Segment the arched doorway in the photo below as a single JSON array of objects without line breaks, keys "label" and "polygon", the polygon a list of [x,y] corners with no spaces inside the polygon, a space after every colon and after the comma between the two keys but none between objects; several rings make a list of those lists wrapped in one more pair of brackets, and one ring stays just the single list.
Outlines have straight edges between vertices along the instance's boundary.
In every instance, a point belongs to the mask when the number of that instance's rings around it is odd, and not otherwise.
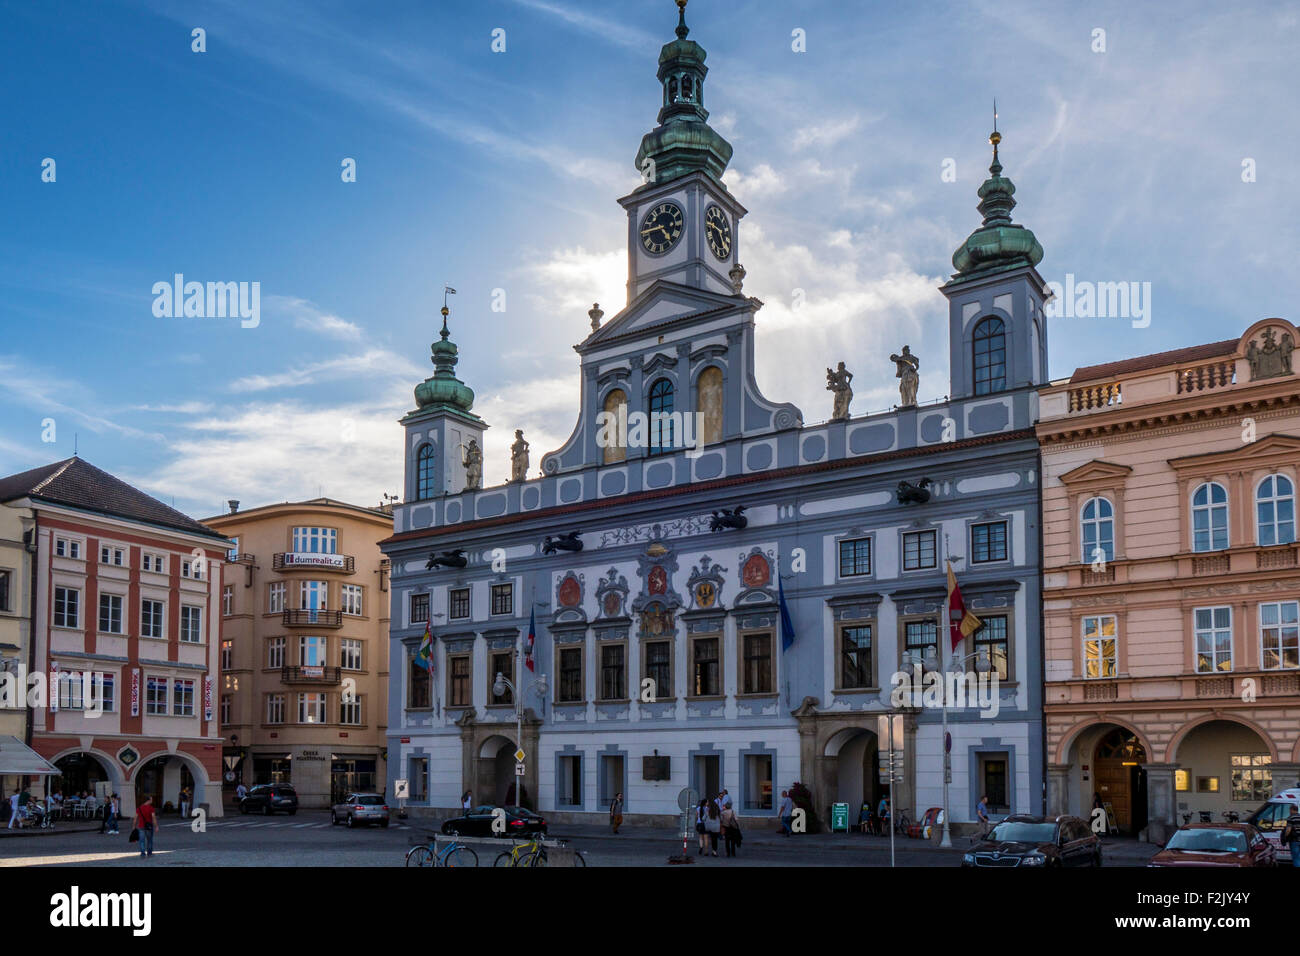
[{"label": "arched doorway", "polygon": [[1145,828],[1147,820],[1146,776],[1142,766],[1147,760],[1145,748],[1134,734],[1122,727],[1114,727],[1098,740],[1094,750],[1093,766],[1094,790],[1112,815],[1116,826],[1125,834],[1133,835]]},{"label": "arched doorway", "polygon": [[479,749],[477,775],[474,799],[476,803],[492,803],[499,806],[519,802],[514,799],[515,767],[514,751],[518,748],[514,741],[501,735],[492,735],[485,740]]},{"label": "arched doorway", "polygon": [[139,807],[146,797],[152,797],[154,806],[158,811],[179,813],[180,794],[183,789],[189,789],[192,807],[206,799],[196,786],[196,781],[190,767],[184,759],[175,754],[162,754],[145,761],[137,770],[134,776],[135,805]]},{"label": "arched doorway", "polygon": [[61,777],[51,781],[51,786],[60,791],[65,798],[87,792],[98,795],[98,791],[105,788],[97,788],[95,784],[108,783],[111,793],[112,777],[103,761],[95,755],[84,752],[68,753],[52,762],[61,773]]},{"label": "arched doorway", "polygon": [[877,735],[873,732],[862,728],[845,728],[832,735],[827,741],[825,752],[833,769],[833,778],[829,791],[831,802],[840,802],[849,804],[850,822],[856,823],[863,805],[874,808],[885,794],[887,789],[880,782]]},{"label": "arched doorway", "polygon": [[1193,822],[1204,812],[1210,813],[1213,820],[1221,822],[1225,811],[1236,811],[1242,819],[1262,805],[1276,791],[1272,778],[1274,748],[1257,730],[1240,721],[1228,719],[1212,719],[1183,728],[1171,743],[1168,761],[1178,767],[1175,784],[1179,811],[1192,814]]}]

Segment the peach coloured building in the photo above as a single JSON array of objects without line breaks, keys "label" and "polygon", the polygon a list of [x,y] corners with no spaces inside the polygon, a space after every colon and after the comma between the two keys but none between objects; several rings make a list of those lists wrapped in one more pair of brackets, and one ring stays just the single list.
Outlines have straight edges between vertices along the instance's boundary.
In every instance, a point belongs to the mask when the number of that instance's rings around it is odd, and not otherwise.
[{"label": "peach coloured building", "polygon": [[1121,830],[1159,840],[1187,814],[1237,812],[1245,819],[1273,791],[1296,784],[1300,763],[1300,652],[1297,628],[1300,575],[1296,537],[1295,495],[1300,467],[1300,384],[1291,352],[1300,332],[1286,320],[1266,318],[1239,338],[1082,369],[1041,391],[1039,435],[1043,461],[1045,668],[1049,812],[1088,815],[1098,794]]}]

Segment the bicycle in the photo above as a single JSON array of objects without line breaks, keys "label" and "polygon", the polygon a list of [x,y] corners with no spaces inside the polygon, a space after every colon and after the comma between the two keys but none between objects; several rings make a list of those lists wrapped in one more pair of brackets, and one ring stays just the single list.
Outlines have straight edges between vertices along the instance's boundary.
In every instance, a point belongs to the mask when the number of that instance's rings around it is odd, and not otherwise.
[{"label": "bicycle", "polygon": [[440,851],[436,851],[436,842],[432,839],[425,843],[413,847],[406,853],[405,866],[462,867],[478,867],[478,854],[470,847],[455,841],[450,842]]},{"label": "bicycle", "polygon": [[[541,837],[535,837],[529,841],[518,843],[509,850],[504,851],[497,856],[494,862],[494,867],[534,867],[546,865],[547,853]],[[582,852],[574,849],[575,866],[586,867],[586,862]],[[558,846],[567,846],[566,841],[556,840]]]},{"label": "bicycle", "polygon": [[905,808],[897,812],[893,822],[893,826],[896,833],[903,836],[909,836],[909,830],[914,824]]}]

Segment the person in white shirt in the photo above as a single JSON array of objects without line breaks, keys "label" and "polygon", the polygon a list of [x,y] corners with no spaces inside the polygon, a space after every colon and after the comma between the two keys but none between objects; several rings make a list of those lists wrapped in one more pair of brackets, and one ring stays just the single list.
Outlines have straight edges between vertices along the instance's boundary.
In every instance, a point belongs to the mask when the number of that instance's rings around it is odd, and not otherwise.
[{"label": "person in white shirt", "polygon": [[[19,819],[19,802],[20,796],[17,790],[12,795],[9,802],[11,811],[11,816],[8,824],[8,828],[15,828],[15,824]],[[20,822],[18,828],[22,828]]]},{"label": "person in white shirt", "polygon": [[241,781],[236,788],[236,795],[238,800],[243,800],[247,795],[248,791],[246,786]]}]

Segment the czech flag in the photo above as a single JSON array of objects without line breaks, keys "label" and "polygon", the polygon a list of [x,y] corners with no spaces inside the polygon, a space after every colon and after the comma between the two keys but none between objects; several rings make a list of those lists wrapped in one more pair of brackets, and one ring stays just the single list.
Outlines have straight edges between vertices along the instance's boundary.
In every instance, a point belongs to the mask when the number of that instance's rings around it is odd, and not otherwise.
[{"label": "czech flag", "polygon": [[535,640],[535,609],[530,611],[530,621],[525,650],[525,665],[531,672],[535,672],[535,668],[533,655]]},{"label": "czech flag", "polygon": [[954,654],[962,639],[972,634],[982,626],[982,621],[966,608],[949,561],[947,567],[948,604],[951,647]]},{"label": "czech flag", "polygon": [[429,623],[426,623],[426,631],[420,644],[415,659],[416,665],[424,667],[432,675],[435,668],[433,648],[433,640]]}]

